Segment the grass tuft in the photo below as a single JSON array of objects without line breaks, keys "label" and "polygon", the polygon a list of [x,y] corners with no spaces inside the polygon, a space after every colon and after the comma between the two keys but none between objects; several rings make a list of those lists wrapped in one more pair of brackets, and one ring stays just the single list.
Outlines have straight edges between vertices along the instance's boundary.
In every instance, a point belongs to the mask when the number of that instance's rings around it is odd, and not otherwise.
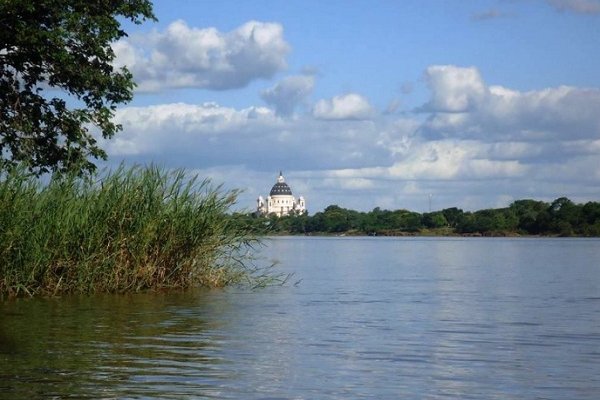
[{"label": "grass tuft", "polygon": [[255,266],[253,254],[260,242],[248,229],[236,223],[227,213],[239,192],[223,190],[209,181],[187,176],[182,169],[170,173],[155,166],[126,168],[122,166],[115,170],[103,173],[95,177],[55,176],[46,183],[19,170],[0,174],[0,297],[54,295],[62,293],[126,292],[153,289],[183,288],[195,286],[221,287],[241,283],[259,286],[281,278],[267,273]]}]

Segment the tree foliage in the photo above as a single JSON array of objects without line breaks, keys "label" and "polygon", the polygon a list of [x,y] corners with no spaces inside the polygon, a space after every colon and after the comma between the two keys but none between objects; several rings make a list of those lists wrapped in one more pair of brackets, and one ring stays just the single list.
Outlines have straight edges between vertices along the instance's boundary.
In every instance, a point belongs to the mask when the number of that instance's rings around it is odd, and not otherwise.
[{"label": "tree foliage", "polygon": [[111,138],[121,127],[112,121],[117,105],[131,100],[134,84],[131,73],[125,68],[116,69],[113,65],[115,54],[110,44],[127,35],[120,25],[122,21],[129,20],[137,24],[149,19],[155,19],[150,0],[0,0],[0,168],[21,164],[37,174],[53,171],[75,170],[81,173],[96,169],[91,159],[105,159],[106,155],[91,132],[96,128],[104,138]]},{"label": "tree foliage", "polygon": [[330,205],[326,209],[311,216],[305,214],[280,217],[272,216],[265,218],[249,214],[245,216],[237,215],[238,223],[254,226],[256,232],[273,233],[310,234],[314,233],[374,235],[397,235],[421,233],[434,234],[449,234],[493,236],[506,235],[600,236],[600,202],[591,202],[581,205],[563,197],[549,203],[528,199],[515,201],[509,207],[496,209],[485,209],[467,213],[455,207],[423,214],[406,210],[383,210],[378,207],[369,212],[361,212],[344,208],[337,205]]}]

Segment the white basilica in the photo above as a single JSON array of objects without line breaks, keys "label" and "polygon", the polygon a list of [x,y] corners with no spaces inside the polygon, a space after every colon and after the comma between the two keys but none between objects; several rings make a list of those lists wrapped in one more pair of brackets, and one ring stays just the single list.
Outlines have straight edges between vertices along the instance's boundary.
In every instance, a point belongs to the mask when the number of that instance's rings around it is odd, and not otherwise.
[{"label": "white basilica", "polygon": [[296,213],[301,214],[306,212],[306,207],[304,198],[301,196],[296,200],[292,193],[291,189],[285,181],[281,171],[278,178],[272,189],[269,196],[265,200],[261,195],[257,200],[257,214],[262,215],[274,214],[279,217],[287,215],[291,213]]}]

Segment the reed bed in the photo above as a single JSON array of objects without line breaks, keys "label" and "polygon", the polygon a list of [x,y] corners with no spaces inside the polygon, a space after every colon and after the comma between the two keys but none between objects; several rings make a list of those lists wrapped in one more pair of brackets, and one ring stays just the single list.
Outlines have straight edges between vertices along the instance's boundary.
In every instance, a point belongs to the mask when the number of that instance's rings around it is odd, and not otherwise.
[{"label": "reed bed", "polygon": [[238,225],[227,213],[238,193],[234,191],[224,191],[209,181],[187,176],[182,170],[168,172],[155,166],[126,168],[122,166],[116,170],[106,172],[94,177],[56,176],[45,182],[20,170],[0,174],[0,297],[47,295],[63,293],[124,292],[152,289],[183,288],[195,286],[219,287],[245,282],[251,285],[261,285],[276,277],[255,266],[253,251],[260,242],[249,229]]}]

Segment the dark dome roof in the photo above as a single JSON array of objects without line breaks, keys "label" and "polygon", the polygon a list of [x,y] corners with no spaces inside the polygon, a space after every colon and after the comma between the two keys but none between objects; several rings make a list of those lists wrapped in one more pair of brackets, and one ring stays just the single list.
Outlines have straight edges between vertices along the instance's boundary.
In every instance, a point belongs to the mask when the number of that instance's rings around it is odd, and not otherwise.
[{"label": "dark dome roof", "polygon": [[292,192],[290,188],[285,181],[281,172],[277,180],[277,182],[272,188],[270,192],[270,196],[283,195],[292,195]]},{"label": "dark dome roof", "polygon": [[284,182],[277,182],[272,188],[270,192],[270,196],[279,195],[292,195],[292,192],[290,187]]}]

